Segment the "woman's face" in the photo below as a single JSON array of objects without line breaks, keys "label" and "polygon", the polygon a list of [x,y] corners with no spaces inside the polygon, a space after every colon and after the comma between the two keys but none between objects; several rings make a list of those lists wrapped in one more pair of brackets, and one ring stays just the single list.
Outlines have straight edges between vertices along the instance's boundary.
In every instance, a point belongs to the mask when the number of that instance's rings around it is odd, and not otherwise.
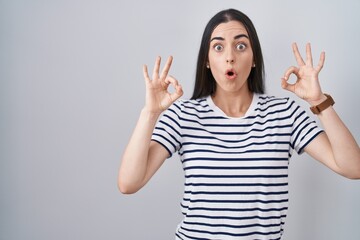
[{"label": "woman's face", "polygon": [[208,59],[208,64],[216,82],[217,87],[215,91],[235,92],[248,91],[247,80],[254,63],[253,58],[253,52],[250,43],[249,36],[243,24],[237,21],[228,21],[230,22],[219,24],[214,30],[210,39],[210,45]]}]

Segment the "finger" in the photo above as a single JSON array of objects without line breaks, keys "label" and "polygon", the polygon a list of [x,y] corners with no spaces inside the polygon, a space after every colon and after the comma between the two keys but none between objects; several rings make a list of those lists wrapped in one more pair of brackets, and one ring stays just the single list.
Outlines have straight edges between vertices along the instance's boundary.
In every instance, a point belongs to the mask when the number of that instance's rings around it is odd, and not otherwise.
[{"label": "finger", "polygon": [[152,74],[153,80],[155,80],[156,81],[159,77],[159,72],[161,60],[161,58],[159,55],[156,59],[155,64],[153,71],[153,76]]},{"label": "finger", "polygon": [[311,47],[310,43],[307,43],[306,46],[306,65],[311,66],[313,66],[313,62],[312,58]]},{"label": "finger", "polygon": [[149,83],[151,81],[149,76],[148,73],[147,65],[143,65],[143,75],[146,82]]},{"label": "finger", "polygon": [[281,78],[282,82],[281,83],[281,87],[284,89],[294,93],[295,91],[295,84],[290,84],[286,81],[288,80],[284,78]]},{"label": "finger", "polygon": [[170,96],[173,101],[175,101],[183,95],[183,90],[181,85],[179,84],[178,83],[175,87],[175,92],[170,95]]},{"label": "finger", "polygon": [[[175,92],[171,94],[171,98],[175,101],[177,99],[182,96],[183,92],[182,87],[179,83],[178,80],[177,80],[173,77],[172,76],[168,76],[165,80],[165,83],[173,85],[175,89]],[[172,97],[177,97],[175,98]]]},{"label": "finger", "polygon": [[305,64],[301,56],[296,43],[293,43],[292,46],[293,52],[295,56],[297,62],[299,66],[301,66],[305,65]]},{"label": "finger", "polygon": [[165,77],[167,76],[171,66],[173,58],[172,56],[169,56],[160,76],[161,79],[167,78]]},{"label": "finger", "polygon": [[319,72],[321,72],[319,71],[323,68],[325,60],[325,52],[321,52],[319,62],[317,68],[316,66],[316,71]]},{"label": "finger", "polygon": [[183,95],[184,93],[182,89],[182,87],[180,84],[175,87],[175,92],[171,94],[171,98],[175,101]]},{"label": "finger", "polygon": [[292,66],[290,67],[286,70],[286,71],[284,75],[284,79],[288,80],[291,74],[295,74],[298,78],[299,68],[295,67],[296,66]]},{"label": "finger", "polygon": [[167,76],[167,77],[164,82],[166,82],[164,83],[168,86],[170,84],[172,84],[175,88],[178,84],[179,85],[178,79],[177,81],[173,76]]}]

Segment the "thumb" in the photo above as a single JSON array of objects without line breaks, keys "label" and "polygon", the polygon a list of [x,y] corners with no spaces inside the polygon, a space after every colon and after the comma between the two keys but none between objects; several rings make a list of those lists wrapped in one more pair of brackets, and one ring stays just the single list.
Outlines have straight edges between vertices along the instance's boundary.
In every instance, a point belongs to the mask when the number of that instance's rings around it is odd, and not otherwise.
[{"label": "thumb", "polygon": [[295,84],[292,84],[288,83],[289,77],[290,79],[291,74],[295,74],[298,79],[299,77],[299,68],[298,68],[294,66],[290,66],[286,71],[284,75],[285,76],[281,78],[282,82],[281,83],[282,88],[291,92],[295,93]]},{"label": "thumb", "polygon": [[284,77],[280,79],[282,80],[281,84],[281,87],[286,90],[291,92],[295,93],[295,84],[290,84],[288,83],[286,78]]},{"label": "thumb", "polygon": [[178,83],[175,87],[175,92],[171,94],[171,97],[173,100],[174,101],[181,97],[183,94],[183,90],[181,85],[179,84]]}]

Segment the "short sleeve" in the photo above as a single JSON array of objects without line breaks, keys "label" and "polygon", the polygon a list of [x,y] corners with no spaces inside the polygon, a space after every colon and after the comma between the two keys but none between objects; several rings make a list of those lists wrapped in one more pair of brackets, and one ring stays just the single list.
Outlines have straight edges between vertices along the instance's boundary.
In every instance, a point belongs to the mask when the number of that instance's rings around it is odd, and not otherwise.
[{"label": "short sleeve", "polygon": [[163,146],[168,152],[170,158],[173,153],[179,150],[181,145],[181,101],[179,100],[171,105],[168,109],[164,111],[163,115],[162,115],[157,123],[153,132],[151,140],[157,142]]},{"label": "short sleeve", "polygon": [[315,120],[310,117],[304,109],[293,100],[289,100],[290,106],[290,111],[292,111],[292,116],[293,124],[292,122],[291,143],[291,147],[296,150],[297,154],[302,154],[306,146],[317,136],[323,131],[318,125]]}]

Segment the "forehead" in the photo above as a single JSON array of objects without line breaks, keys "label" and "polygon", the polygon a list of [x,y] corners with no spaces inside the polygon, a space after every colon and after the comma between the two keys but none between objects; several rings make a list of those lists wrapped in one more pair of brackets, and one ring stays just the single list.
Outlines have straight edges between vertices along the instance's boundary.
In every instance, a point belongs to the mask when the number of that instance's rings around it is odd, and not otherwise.
[{"label": "forehead", "polygon": [[238,35],[236,34],[244,34],[248,35],[248,33],[245,27],[241,22],[232,20],[228,22],[219,24],[213,31],[211,37],[222,36],[223,36],[227,34],[233,35],[232,34]]}]

